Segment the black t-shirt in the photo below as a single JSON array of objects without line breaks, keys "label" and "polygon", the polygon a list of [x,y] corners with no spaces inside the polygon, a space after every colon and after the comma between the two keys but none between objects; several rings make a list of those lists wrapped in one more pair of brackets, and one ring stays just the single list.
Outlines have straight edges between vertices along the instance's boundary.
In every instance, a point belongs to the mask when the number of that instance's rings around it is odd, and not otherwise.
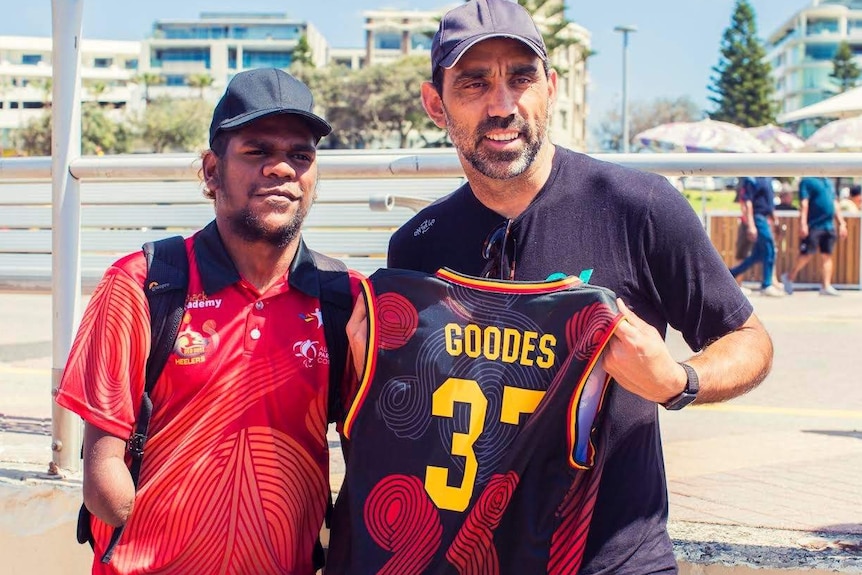
[{"label": "black t-shirt", "polygon": [[[639,316],[665,335],[668,324],[679,330],[695,351],[744,324],[753,308],[740,290],[706,235],[700,221],[682,195],[660,176],[629,169],[557,147],[549,180],[527,209],[511,225],[516,244],[516,280],[539,281],[558,271],[572,276],[592,268],[590,283],[612,289]],[[656,406],[613,384],[605,420],[609,426],[608,454],[580,574],[638,574],[677,571],[667,530],[667,493]],[[419,212],[393,235],[389,248],[389,266],[431,272],[443,267],[478,276],[485,263],[481,253],[488,232],[506,219],[479,203],[467,184]]]}]

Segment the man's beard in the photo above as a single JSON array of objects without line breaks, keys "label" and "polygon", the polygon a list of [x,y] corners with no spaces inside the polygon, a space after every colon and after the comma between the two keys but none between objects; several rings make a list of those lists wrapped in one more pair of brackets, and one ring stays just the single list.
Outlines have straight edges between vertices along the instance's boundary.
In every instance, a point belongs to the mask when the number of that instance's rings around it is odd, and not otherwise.
[{"label": "man's beard", "polygon": [[293,218],[287,223],[275,229],[267,229],[261,219],[251,212],[250,208],[244,208],[229,218],[229,223],[233,232],[245,241],[251,243],[264,242],[279,249],[287,247],[298,235],[301,230],[302,225],[308,210],[300,206]]},{"label": "man's beard", "polygon": [[[468,130],[451,121],[451,116],[446,112],[446,124],[451,139],[461,154],[475,170],[489,178],[503,180],[517,177],[532,165],[544,142],[546,135],[550,108],[549,107],[544,119],[537,125],[535,130],[522,118],[512,115],[504,118],[498,117],[488,117],[476,127],[473,145],[467,148],[467,143],[474,137]],[[521,151],[489,151],[481,145],[487,132],[495,129],[516,130],[524,137],[525,145]]]}]

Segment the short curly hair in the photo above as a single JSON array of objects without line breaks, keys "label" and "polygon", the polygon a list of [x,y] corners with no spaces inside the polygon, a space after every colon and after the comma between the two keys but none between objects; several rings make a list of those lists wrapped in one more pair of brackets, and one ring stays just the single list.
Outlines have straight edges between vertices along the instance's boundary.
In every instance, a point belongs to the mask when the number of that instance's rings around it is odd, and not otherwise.
[{"label": "short curly hair", "polygon": [[[214,138],[210,149],[203,151],[200,156],[202,162],[207,155],[211,154],[215,155],[219,163],[218,169],[221,169],[221,162],[226,152],[231,137],[229,132],[221,131]],[[202,185],[202,192],[205,198],[215,200],[215,193],[207,187],[206,181],[203,172],[203,166],[198,170],[198,175]]]}]

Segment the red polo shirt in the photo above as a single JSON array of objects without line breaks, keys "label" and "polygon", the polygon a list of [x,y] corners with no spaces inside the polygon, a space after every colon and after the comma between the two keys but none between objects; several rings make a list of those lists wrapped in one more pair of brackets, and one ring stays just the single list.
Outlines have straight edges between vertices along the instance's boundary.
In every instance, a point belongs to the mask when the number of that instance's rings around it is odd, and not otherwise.
[{"label": "red polo shirt", "polygon": [[[128,574],[157,573],[312,574],[312,551],[323,519],[328,491],[327,413],[328,357],[314,267],[298,264],[309,261],[308,249],[301,245],[287,277],[263,293],[239,276],[222,243],[213,223],[186,241],[190,267],[188,298],[175,349],[152,393],[154,410],[134,508],[109,566],[99,562],[113,529],[94,517],[92,527],[96,542],[93,573]],[[149,307],[142,288],[147,267],[141,252],[120,259],[106,273],[85,312],[63,376],[56,402],[108,433],[126,439],[132,432],[144,386],[145,364],[150,345]]]}]

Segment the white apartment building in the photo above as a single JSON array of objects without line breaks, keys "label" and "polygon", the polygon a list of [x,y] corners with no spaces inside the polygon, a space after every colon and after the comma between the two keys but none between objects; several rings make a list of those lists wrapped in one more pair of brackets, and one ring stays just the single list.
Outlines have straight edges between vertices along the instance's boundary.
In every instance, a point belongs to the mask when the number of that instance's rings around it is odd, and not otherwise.
[{"label": "white apartment building", "polygon": [[[862,67],[862,0],[812,0],[811,5],[800,9],[766,38],[767,57],[772,65],[775,91],[779,106],[779,114],[788,113],[823,100],[835,94],[836,87],[829,77],[833,70],[832,62],[841,41],[848,42],[858,62]],[[812,126],[802,126],[803,133],[811,132]]]},{"label": "white apartment building", "polygon": [[[50,104],[52,87],[52,39],[48,37],[34,37],[0,36],[0,147],[6,148],[10,143],[11,131],[40,116],[44,108]],[[108,107],[116,109],[119,113],[135,100],[134,87],[130,82],[137,72],[141,51],[141,43],[136,41],[116,41],[90,40],[85,38],[81,45],[82,101],[97,101]]]}]

